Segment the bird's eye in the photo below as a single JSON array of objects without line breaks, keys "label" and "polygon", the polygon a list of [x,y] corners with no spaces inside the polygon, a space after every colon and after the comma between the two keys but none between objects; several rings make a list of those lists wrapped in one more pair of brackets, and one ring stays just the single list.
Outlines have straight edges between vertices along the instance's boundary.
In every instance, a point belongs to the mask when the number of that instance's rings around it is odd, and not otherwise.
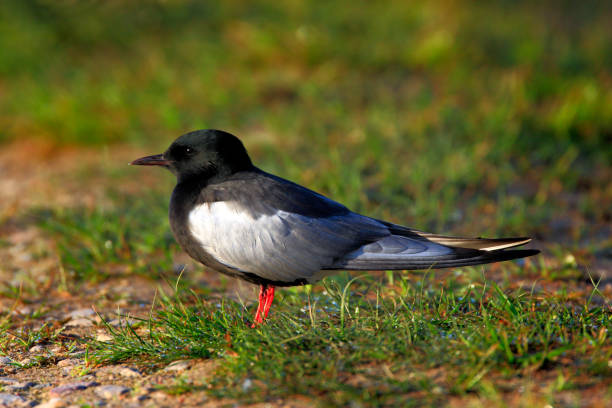
[{"label": "bird's eye", "polygon": [[168,152],[168,156],[173,158],[176,160],[182,160],[187,159],[192,156],[196,153],[195,149],[191,147],[179,145],[174,145],[169,148]]}]

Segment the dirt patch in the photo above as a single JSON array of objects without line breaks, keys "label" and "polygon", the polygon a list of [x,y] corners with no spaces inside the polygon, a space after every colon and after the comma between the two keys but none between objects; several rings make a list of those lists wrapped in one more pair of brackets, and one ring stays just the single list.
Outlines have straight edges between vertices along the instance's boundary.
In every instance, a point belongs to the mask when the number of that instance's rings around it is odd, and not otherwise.
[{"label": "dirt patch", "polygon": [[[55,251],[55,242],[46,235],[27,214],[30,209],[41,207],[79,207],[92,208],[106,205],[105,188],[116,179],[107,157],[112,157],[112,163],[125,163],[144,153],[118,146],[103,152],[91,149],[64,149],[26,142],[4,146],[0,154],[0,191],[4,192],[0,205],[0,278],[4,288],[0,298],[4,324],[12,341],[0,347],[0,405],[27,406],[43,403],[48,407],[87,404],[98,406],[123,407],[127,406],[210,407],[233,405],[237,401],[214,399],[208,392],[220,360],[199,360],[181,361],[166,365],[127,364],[96,366],[91,361],[88,346],[92,339],[103,341],[110,340],[100,317],[112,325],[120,325],[124,316],[147,317],[157,289],[172,291],[165,281],[136,276],[113,276],[99,283],[66,284],[65,273]],[[541,279],[528,267],[534,260],[525,260],[525,273],[512,278],[509,288],[533,288],[537,291],[553,292],[563,289],[575,296],[586,298],[592,290],[591,277],[602,280],[598,289],[608,297],[612,295],[612,283],[605,274],[611,269],[608,257],[593,259],[590,253],[576,253],[561,257],[541,257],[537,260],[545,271],[558,271],[579,261],[591,267],[581,269],[564,279]],[[215,273],[195,273],[189,278],[199,287],[214,288],[214,295],[252,300],[257,295],[255,286],[236,280],[228,280]],[[116,191],[132,194],[158,185],[160,176],[154,172],[139,172],[137,178],[120,178]],[[400,375],[381,365],[347,377],[346,384],[357,386],[379,376]],[[293,396],[253,405],[264,407],[304,407],[314,405],[310,396]],[[188,265],[187,274],[203,269],[180,252],[173,262]],[[554,382],[553,373],[543,372],[535,378],[521,380],[521,384]],[[487,268],[487,279],[506,280],[502,267],[492,265]],[[471,401],[477,403],[477,397],[464,396],[449,399],[450,406],[461,406]],[[605,390],[585,383],[592,391],[593,402],[603,400]],[[534,393],[533,404],[544,404],[543,391],[534,388],[526,391]],[[457,272],[451,271],[435,271],[436,279],[444,280]],[[567,393],[560,397],[570,405],[576,403],[575,394]],[[524,386],[513,384],[504,400],[510,403],[513,390]],[[445,381],[434,372],[430,379],[433,383]],[[245,389],[254,386],[247,378],[241,386]],[[603,302],[602,297],[594,296],[594,302]],[[423,275],[414,274],[415,284]],[[414,398],[424,398],[420,391]]]},{"label": "dirt patch", "polygon": [[[3,345],[0,360],[0,406],[32,406],[41,402],[53,407],[87,403],[97,406],[215,406],[233,401],[211,401],[205,392],[216,361],[190,361],[183,367],[133,366],[127,365],[93,366],[88,355],[88,342],[92,339],[107,340],[108,336],[99,315],[112,324],[118,325],[124,315],[147,317],[157,289],[172,291],[164,281],[135,276],[115,277],[96,284],[88,283],[65,287],[62,266],[54,251],[55,244],[28,215],[29,210],[40,207],[90,207],[106,205],[105,191],[117,163],[127,163],[143,153],[120,145],[103,152],[93,149],[61,149],[54,146],[24,141],[5,146],[0,152],[0,190],[4,196],[0,203],[0,276],[4,289],[0,299],[5,325],[10,327],[7,335],[16,341]],[[159,184],[155,172],[141,172],[136,179],[123,178],[117,189],[129,194]],[[253,286],[233,281],[226,288],[233,296],[254,297]],[[220,286],[217,274],[198,274],[197,282],[203,286]],[[175,261],[189,265],[191,270],[202,270],[180,253]],[[37,333],[38,338],[27,338],[31,332]]]}]

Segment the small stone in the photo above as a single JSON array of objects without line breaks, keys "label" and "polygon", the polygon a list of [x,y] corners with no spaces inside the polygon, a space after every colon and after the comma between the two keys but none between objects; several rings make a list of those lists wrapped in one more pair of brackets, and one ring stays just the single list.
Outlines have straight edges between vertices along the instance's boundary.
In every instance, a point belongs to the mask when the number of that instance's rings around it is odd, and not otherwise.
[{"label": "small stone", "polygon": [[156,391],[149,394],[149,398],[150,397],[155,400],[163,400],[168,398],[168,395],[165,393],[161,391]]},{"label": "small stone", "polygon": [[114,338],[106,333],[98,333],[96,336],[96,340],[100,342],[108,342],[112,340]]},{"label": "small stone", "polygon": [[118,385],[104,385],[102,386],[98,386],[94,391],[97,395],[103,398],[108,399],[115,398],[113,397],[118,397],[131,391],[126,387]]},{"label": "small stone", "polygon": [[23,306],[15,311],[14,313],[24,315],[28,315],[32,313],[32,309],[31,308],[27,306]]},{"label": "small stone", "polygon": [[61,346],[55,345],[57,346],[53,346],[50,350],[51,353],[55,354],[59,354],[63,351],[63,347]]},{"label": "small stone", "polygon": [[32,382],[15,382],[15,383],[8,385],[6,385],[3,389],[8,391],[15,392],[24,391],[36,385],[36,383]]},{"label": "small stone", "polygon": [[185,360],[179,360],[169,364],[166,368],[165,366],[164,371],[175,371],[179,372],[187,370],[190,366],[191,365],[189,361]]},{"label": "small stone", "polygon": [[118,369],[118,374],[124,377],[138,377],[142,376],[141,372],[138,370],[134,368],[128,367],[120,367],[119,371]]},{"label": "small stone", "polygon": [[121,307],[129,306],[130,302],[128,299],[124,298],[120,299],[119,298],[116,302],[116,306]]},{"label": "small stone", "polygon": [[68,328],[69,327],[89,327],[94,325],[94,323],[92,320],[84,318],[81,318],[77,319],[73,319],[67,322],[64,326],[64,327]]},{"label": "small stone", "polygon": [[90,308],[85,308],[81,309],[78,309],[71,312],[67,315],[72,319],[76,319],[94,316],[95,314],[94,310]]},{"label": "small stone", "polygon": [[114,319],[107,322],[110,326],[117,327],[133,326],[136,322],[134,319],[128,318],[116,318],[118,319]]},{"label": "small stone", "polygon": [[52,398],[47,401],[36,406],[35,408],[58,408],[66,406],[66,402],[59,398]]},{"label": "small stone", "polygon": [[142,402],[150,398],[151,397],[147,394],[141,394],[135,397],[134,396],[134,401],[137,402]]},{"label": "small stone", "polygon": [[24,406],[27,402],[28,401],[20,396],[6,393],[5,393],[0,393],[0,406],[3,407],[11,407],[20,405]]},{"label": "small stone", "polygon": [[8,357],[4,356],[0,356],[0,366],[7,365],[11,365],[9,364],[13,363],[12,359]]},{"label": "small stone", "polygon": [[64,359],[59,361],[57,364],[57,366],[61,368],[66,367],[71,367],[77,365],[81,363],[81,360],[77,359],[69,358],[68,359]]},{"label": "small stone", "polygon": [[39,345],[35,345],[29,349],[29,353],[37,354],[44,353],[45,349],[43,346]]},{"label": "small stone", "polygon": [[245,379],[242,385],[242,389],[245,393],[246,392],[252,387],[253,383],[251,379],[247,378],[248,379]]},{"label": "small stone", "polygon": [[79,390],[83,390],[88,388],[94,386],[98,385],[98,383],[91,381],[86,382],[80,382],[68,383],[54,388],[49,391],[50,397],[57,397],[71,393]]},{"label": "small stone", "polygon": [[7,384],[11,384],[18,383],[19,381],[19,380],[12,378],[4,376],[1,376],[0,379],[0,384],[4,384],[3,385]]},{"label": "small stone", "polygon": [[34,360],[30,358],[26,358],[22,360],[18,363],[22,366],[28,366],[33,363]]}]

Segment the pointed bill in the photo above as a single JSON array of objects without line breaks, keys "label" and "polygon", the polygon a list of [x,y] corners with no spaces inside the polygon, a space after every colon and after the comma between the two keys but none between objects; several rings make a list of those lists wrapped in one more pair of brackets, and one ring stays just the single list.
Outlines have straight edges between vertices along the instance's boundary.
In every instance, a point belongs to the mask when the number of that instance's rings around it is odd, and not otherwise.
[{"label": "pointed bill", "polygon": [[158,154],[156,155],[146,156],[135,160],[129,163],[129,165],[138,165],[157,166],[161,166],[166,167],[170,165],[170,161],[166,160],[162,154]]}]

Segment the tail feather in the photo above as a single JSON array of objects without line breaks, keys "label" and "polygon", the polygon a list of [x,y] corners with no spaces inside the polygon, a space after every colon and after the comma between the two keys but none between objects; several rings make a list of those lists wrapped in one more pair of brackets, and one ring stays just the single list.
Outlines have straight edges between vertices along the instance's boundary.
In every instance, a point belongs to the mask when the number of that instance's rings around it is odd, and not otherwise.
[{"label": "tail feather", "polygon": [[531,241],[531,238],[527,237],[505,238],[496,238],[492,239],[486,238],[470,238],[446,236],[411,230],[418,235],[436,243],[447,246],[471,249],[476,249],[486,251],[495,251],[523,245]]},{"label": "tail feather", "polygon": [[361,247],[335,262],[329,269],[368,270],[408,270],[456,267],[491,263],[527,257],[538,254],[540,250],[530,249],[508,249],[523,245],[531,241],[529,237],[505,238],[470,238],[439,235],[416,230],[394,224],[386,223],[392,235]]},{"label": "tail feather", "polygon": [[334,267],[328,269],[367,270],[410,270],[433,269],[457,267],[492,263],[528,257],[538,254],[541,251],[533,249],[526,249],[524,250],[475,251],[468,253],[457,253],[443,257],[429,257],[405,259],[384,260],[352,259],[335,264]]}]

